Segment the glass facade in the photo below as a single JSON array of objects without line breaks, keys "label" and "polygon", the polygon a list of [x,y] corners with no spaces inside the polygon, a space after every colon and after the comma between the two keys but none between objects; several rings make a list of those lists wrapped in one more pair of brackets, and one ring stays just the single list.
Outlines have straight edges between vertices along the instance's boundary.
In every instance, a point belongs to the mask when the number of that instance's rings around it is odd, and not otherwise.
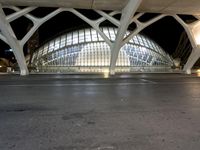
[{"label": "glass facade", "polygon": [[[64,34],[49,42],[45,44],[34,53],[32,60],[32,65],[36,67],[39,71],[44,72],[46,71],[55,72],[101,72],[109,68],[110,64],[111,54],[111,49],[97,32],[94,29],[89,28],[85,29],[79,30]],[[165,68],[172,67],[173,63],[169,55],[157,44],[155,42],[144,36],[139,34],[140,35],[135,36],[125,45],[121,48],[116,65],[116,72],[131,71],[135,68],[150,68],[154,67],[161,68]],[[117,32],[117,28],[107,27],[100,28],[112,42],[115,40]],[[127,30],[127,35],[129,34]]]}]

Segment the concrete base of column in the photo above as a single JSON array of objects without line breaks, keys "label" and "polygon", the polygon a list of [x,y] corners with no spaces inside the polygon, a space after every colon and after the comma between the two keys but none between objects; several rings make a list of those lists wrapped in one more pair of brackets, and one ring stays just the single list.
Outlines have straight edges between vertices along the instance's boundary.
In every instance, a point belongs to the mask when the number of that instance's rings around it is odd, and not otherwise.
[{"label": "concrete base of column", "polygon": [[187,74],[191,74],[192,67],[193,67],[196,62],[197,62],[200,57],[200,46],[198,45],[197,47],[193,49],[191,55],[189,57],[187,62],[184,67],[183,71]]},{"label": "concrete base of column", "polygon": [[115,70],[110,70],[109,74],[111,75],[115,75]]},{"label": "concrete base of column", "polygon": [[192,69],[188,69],[185,71],[185,75],[186,74],[190,75],[192,73],[191,70]]},{"label": "concrete base of column", "polygon": [[25,69],[24,69],[20,71],[20,75],[22,76],[25,76],[29,75],[29,71]]}]

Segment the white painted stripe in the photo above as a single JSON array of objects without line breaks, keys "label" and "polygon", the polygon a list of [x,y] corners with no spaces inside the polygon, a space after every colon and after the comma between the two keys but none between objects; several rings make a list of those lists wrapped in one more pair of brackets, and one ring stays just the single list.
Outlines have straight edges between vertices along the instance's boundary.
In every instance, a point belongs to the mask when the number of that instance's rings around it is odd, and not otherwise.
[{"label": "white painted stripe", "polygon": [[0,85],[0,87],[6,87],[4,86],[9,87],[56,87],[73,86],[123,86],[140,85],[172,85],[181,84],[179,85],[184,84],[199,84],[200,86],[200,82],[155,82],[151,81],[153,82],[142,82],[126,83],[79,83],[81,84],[77,83],[73,83],[59,84],[52,84],[54,83],[50,84],[18,84],[4,85]]},{"label": "white painted stripe", "polygon": [[141,81],[148,82],[153,84],[157,84],[158,83],[150,80],[142,79],[141,80]]},{"label": "white painted stripe", "polygon": [[142,83],[105,83],[99,84],[101,83],[94,84],[96,83],[87,84],[89,83],[81,84],[30,84],[14,85],[0,85],[1,86],[17,87],[33,87],[31,86],[40,87],[48,87],[53,86],[57,87],[68,86],[121,86],[134,85],[141,84],[139,85],[144,84],[150,84],[148,83],[144,83],[140,82]]}]

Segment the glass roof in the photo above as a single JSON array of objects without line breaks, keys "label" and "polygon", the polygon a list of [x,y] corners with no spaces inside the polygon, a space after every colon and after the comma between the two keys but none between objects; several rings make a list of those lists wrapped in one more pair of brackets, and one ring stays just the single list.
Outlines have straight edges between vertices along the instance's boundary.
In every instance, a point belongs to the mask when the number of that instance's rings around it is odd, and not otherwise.
[{"label": "glass roof", "polygon": [[[91,28],[86,28],[88,29],[83,29],[64,34],[48,42],[41,47],[33,54],[32,65],[39,66],[51,66],[81,67],[85,66],[90,67],[109,67],[110,63],[111,52],[110,48],[103,39],[97,32],[97,31]],[[132,38],[129,42],[122,47],[119,53],[117,62],[116,66],[124,67],[147,66],[172,66],[173,63],[169,55],[156,43],[147,37],[139,34]],[[110,40],[113,41],[116,39],[117,29],[112,27],[103,27],[101,29]],[[127,36],[129,33],[127,30]]]}]

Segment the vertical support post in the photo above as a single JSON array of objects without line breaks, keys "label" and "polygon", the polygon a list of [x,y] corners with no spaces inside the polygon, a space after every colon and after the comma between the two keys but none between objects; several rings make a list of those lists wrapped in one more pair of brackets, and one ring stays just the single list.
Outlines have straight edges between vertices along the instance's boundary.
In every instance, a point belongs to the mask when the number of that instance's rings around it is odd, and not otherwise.
[{"label": "vertical support post", "polygon": [[29,73],[26,63],[25,58],[23,51],[23,48],[21,47],[19,42],[16,37],[15,34],[12,29],[10,25],[6,19],[6,15],[5,15],[1,5],[0,3],[0,29],[2,33],[5,37],[6,38],[9,45],[13,51],[16,59],[18,63],[20,69],[20,73],[22,76],[30,74]]},{"label": "vertical support post", "polygon": [[188,28],[191,35],[190,39],[193,40],[193,49],[191,55],[190,55],[188,60],[184,67],[183,71],[187,74],[191,74],[191,70],[192,68],[200,57],[200,21],[198,21],[193,24],[189,25],[189,27]]},{"label": "vertical support post", "polygon": [[118,56],[125,34],[127,30],[132,18],[140,5],[142,1],[143,0],[129,0],[127,4],[123,10],[122,9],[122,14],[120,22],[120,27],[119,25],[118,31],[115,42],[114,42],[112,47],[111,48],[111,55],[110,70],[110,74],[113,75],[115,74],[115,69]]},{"label": "vertical support post", "polygon": [[186,24],[179,16],[175,15],[174,17],[184,28],[187,33],[189,39],[193,48],[191,55],[190,55],[188,60],[183,69],[183,71],[187,74],[191,74],[191,70],[194,65],[196,62],[200,57],[200,20],[197,21],[191,24]]},{"label": "vertical support post", "polygon": [[200,45],[197,46],[197,47],[193,49],[191,55],[190,55],[188,60],[183,69],[183,71],[187,74],[191,74],[191,70],[194,65],[200,57]]}]

